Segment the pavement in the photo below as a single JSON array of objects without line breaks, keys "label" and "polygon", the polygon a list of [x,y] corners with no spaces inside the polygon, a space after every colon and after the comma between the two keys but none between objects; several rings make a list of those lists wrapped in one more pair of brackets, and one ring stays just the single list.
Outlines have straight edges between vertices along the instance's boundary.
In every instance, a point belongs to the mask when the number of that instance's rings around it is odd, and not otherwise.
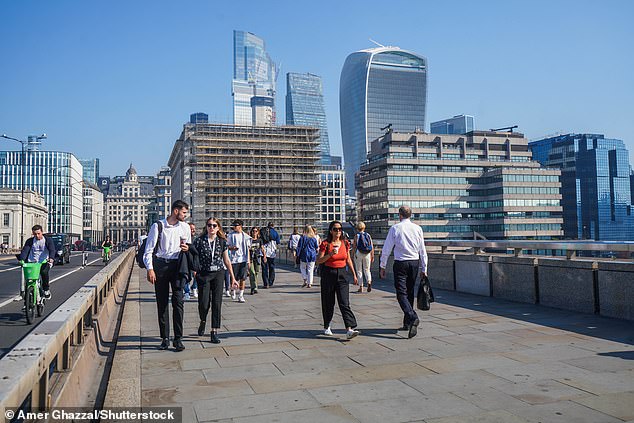
[{"label": "pavement", "polygon": [[104,406],[159,406],[182,407],[184,422],[402,422],[452,423],[457,422],[613,422],[634,421],[634,323],[436,289],[436,301],[429,312],[419,312],[421,324],[415,339],[395,329],[402,325],[402,315],[389,282],[375,280],[372,292],[359,294],[351,284],[351,304],[362,334],[348,342],[338,309],[333,320],[334,337],[323,336],[319,288],[302,289],[299,274],[291,268],[278,269],[275,287],[247,297],[244,305],[224,298],[220,345],[210,344],[208,335],[197,337],[197,302],[186,302],[184,352],[160,351],[153,287],[145,281],[145,270],[133,269]]}]

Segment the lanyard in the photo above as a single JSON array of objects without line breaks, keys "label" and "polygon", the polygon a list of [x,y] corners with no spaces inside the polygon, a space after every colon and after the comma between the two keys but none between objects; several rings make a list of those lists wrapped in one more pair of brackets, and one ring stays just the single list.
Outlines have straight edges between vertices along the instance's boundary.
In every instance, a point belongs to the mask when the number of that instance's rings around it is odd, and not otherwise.
[{"label": "lanyard", "polygon": [[212,263],[214,258],[215,253],[215,249],[216,245],[217,237],[216,237],[213,242],[212,245],[212,255],[211,253]]}]

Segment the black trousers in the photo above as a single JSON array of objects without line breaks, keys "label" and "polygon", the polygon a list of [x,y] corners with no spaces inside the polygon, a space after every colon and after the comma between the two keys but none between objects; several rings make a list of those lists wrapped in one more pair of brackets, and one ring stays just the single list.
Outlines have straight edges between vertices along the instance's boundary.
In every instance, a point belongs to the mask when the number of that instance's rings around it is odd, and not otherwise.
[{"label": "black trousers", "polygon": [[338,269],[327,267],[329,266],[322,266],[320,287],[321,291],[321,300],[324,329],[329,327],[334,314],[335,297],[339,305],[339,308],[343,318],[345,326],[354,329],[357,325],[356,319],[350,307],[349,298],[349,286],[348,279],[346,275],[347,272],[345,268]]},{"label": "black trousers", "polygon": [[275,279],[275,258],[267,257],[266,262],[262,261],[262,272],[263,284],[266,288],[266,286],[273,286]]},{"label": "black trousers", "polygon": [[168,307],[170,287],[172,292],[172,316],[174,331],[174,339],[181,339],[183,332],[183,319],[184,315],[183,294],[183,287],[187,280],[183,277],[179,276],[177,266],[177,260],[167,262],[155,259],[154,269],[156,276],[155,288],[160,335],[162,339],[169,338],[170,334],[169,327],[169,309]]},{"label": "black trousers", "polygon": [[404,314],[403,324],[406,326],[418,318],[413,306],[415,294],[414,289],[419,273],[419,268],[420,264],[419,260],[410,260],[406,261],[394,261],[393,267],[395,292],[400,306]]},{"label": "black trousers", "polygon": [[40,274],[41,278],[41,289],[45,291],[49,290],[50,285],[49,282],[49,275],[50,265],[47,263],[41,266]]},{"label": "black trousers", "polygon": [[225,269],[203,274],[198,274],[196,278],[199,292],[198,301],[198,306],[199,316],[201,321],[206,321],[209,310],[211,305],[212,325],[212,329],[219,329],[221,322],[221,312],[222,300],[225,276]]}]

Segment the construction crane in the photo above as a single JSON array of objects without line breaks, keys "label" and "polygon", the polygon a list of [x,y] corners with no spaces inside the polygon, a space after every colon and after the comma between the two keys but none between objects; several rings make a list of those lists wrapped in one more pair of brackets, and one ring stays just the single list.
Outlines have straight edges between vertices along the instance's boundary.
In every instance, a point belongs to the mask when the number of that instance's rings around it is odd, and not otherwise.
[{"label": "construction crane", "polygon": [[515,126],[511,126],[494,129],[490,129],[490,131],[494,132],[503,131],[513,133],[513,129],[518,128],[518,125],[513,125]]}]

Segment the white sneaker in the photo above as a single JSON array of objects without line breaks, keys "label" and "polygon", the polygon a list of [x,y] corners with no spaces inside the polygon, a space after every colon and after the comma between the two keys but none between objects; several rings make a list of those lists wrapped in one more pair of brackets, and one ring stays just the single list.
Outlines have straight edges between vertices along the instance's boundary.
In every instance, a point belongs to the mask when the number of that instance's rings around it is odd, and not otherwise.
[{"label": "white sneaker", "polygon": [[233,299],[231,300],[236,300],[236,292],[233,290],[232,289],[230,296]]},{"label": "white sneaker", "polygon": [[230,296],[230,291],[228,290],[226,290],[224,294],[226,297],[230,297],[231,295]]},{"label": "white sneaker", "polygon": [[199,289],[195,288],[193,290],[193,296],[194,298],[198,298],[198,290]]},{"label": "white sneaker", "polygon": [[243,297],[242,295],[238,297],[238,302],[243,303],[245,303],[246,302],[244,296]]},{"label": "white sneaker", "polygon": [[324,335],[329,336],[333,336],[333,334],[330,327],[329,326],[326,330],[325,328]]},{"label": "white sneaker", "polygon": [[349,329],[351,330],[348,330],[346,335],[347,339],[351,339],[357,336],[360,332],[354,329]]},{"label": "white sneaker", "polygon": [[44,298],[44,299],[49,300],[50,300],[52,296],[50,292],[50,290],[45,290],[43,294]]},{"label": "white sneaker", "polygon": [[190,295],[189,293],[185,293],[184,296],[184,300],[190,300]]}]

